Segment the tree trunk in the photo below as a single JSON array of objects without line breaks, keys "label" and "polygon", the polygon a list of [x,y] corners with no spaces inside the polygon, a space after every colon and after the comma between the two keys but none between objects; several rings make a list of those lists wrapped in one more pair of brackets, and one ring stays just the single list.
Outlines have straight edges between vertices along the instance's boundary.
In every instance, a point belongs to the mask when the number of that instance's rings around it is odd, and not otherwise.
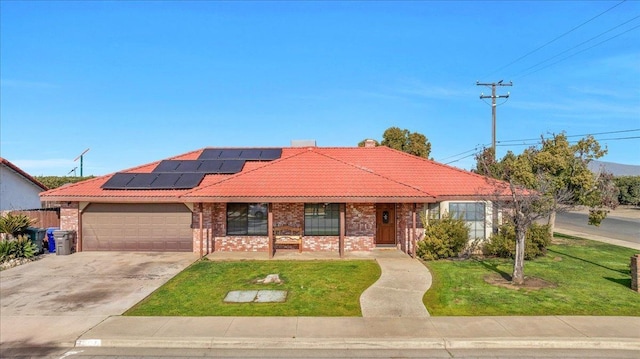
[{"label": "tree trunk", "polygon": [[516,245],[514,263],[514,268],[512,278],[512,283],[518,285],[524,285],[524,260],[525,248],[526,228],[520,224],[516,223],[515,233],[516,237]]},{"label": "tree trunk", "polygon": [[549,214],[548,225],[549,229],[550,237],[553,238],[555,227],[556,214],[556,210],[554,208]]}]

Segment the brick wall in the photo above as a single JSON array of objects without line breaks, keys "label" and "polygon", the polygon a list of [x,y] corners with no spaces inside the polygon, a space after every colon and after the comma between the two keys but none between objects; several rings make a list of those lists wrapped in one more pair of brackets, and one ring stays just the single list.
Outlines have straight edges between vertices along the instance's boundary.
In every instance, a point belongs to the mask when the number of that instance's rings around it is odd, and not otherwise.
[{"label": "brick wall", "polygon": [[60,230],[71,230],[78,231],[79,221],[79,202],[62,202],[60,210]]},{"label": "brick wall", "polygon": [[273,226],[282,226],[286,225],[299,228],[304,228],[304,203],[275,203],[272,205],[273,219]]},{"label": "brick wall", "polygon": [[640,287],[639,283],[640,277],[640,254],[637,254],[631,257],[630,271],[631,273],[631,286],[634,291],[640,292]]},{"label": "brick wall", "polygon": [[344,251],[367,251],[372,250],[375,246],[376,220],[376,211],[375,204],[371,203],[348,203],[345,209],[345,230],[346,234],[344,246]]},{"label": "brick wall", "polygon": [[[412,249],[413,223],[413,204],[398,204],[396,208],[397,225],[396,240],[398,249],[407,253],[411,253]],[[424,205],[420,204],[416,206],[416,232],[415,239],[416,241],[420,239],[421,235],[424,231],[420,214],[424,212]]]},{"label": "brick wall", "polygon": [[215,237],[215,251],[244,252],[268,252],[268,236],[226,236],[224,237]]}]

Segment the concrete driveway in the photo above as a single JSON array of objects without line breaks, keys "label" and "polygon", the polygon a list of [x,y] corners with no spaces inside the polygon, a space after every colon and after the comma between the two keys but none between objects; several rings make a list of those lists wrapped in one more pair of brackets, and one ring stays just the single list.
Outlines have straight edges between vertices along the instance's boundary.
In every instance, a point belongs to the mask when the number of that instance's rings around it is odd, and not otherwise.
[{"label": "concrete driveway", "polygon": [[48,255],[43,259],[0,272],[0,346],[4,348],[32,346],[71,346],[80,335],[112,315],[119,315],[151,293],[197,259],[192,253],[142,253],[120,252],[83,252],[65,256]]}]

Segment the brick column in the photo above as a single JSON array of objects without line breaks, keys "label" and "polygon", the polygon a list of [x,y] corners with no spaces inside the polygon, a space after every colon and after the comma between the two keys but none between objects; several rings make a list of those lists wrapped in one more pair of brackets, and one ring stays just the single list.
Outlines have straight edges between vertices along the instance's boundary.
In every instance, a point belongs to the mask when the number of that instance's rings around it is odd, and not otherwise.
[{"label": "brick column", "polygon": [[637,254],[631,257],[630,271],[631,273],[631,286],[632,290],[639,292],[640,292],[639,280],[640,276],[640,254]]}]

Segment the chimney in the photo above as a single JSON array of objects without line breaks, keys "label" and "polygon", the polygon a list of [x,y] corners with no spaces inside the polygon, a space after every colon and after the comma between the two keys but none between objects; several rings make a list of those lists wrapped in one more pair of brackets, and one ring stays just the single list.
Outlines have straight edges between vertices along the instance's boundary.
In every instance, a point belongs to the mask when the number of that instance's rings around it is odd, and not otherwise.
[{"label": "chimney", "polygon": [[314,140],[291,140],[291,147],[316,147],[316,141]]},{"label": "chimney", "polygon": [[375,140],[371,139],[366,139],[365,142],[364,147],[367,148],[372,147],[376,147],[376,145]]}]

